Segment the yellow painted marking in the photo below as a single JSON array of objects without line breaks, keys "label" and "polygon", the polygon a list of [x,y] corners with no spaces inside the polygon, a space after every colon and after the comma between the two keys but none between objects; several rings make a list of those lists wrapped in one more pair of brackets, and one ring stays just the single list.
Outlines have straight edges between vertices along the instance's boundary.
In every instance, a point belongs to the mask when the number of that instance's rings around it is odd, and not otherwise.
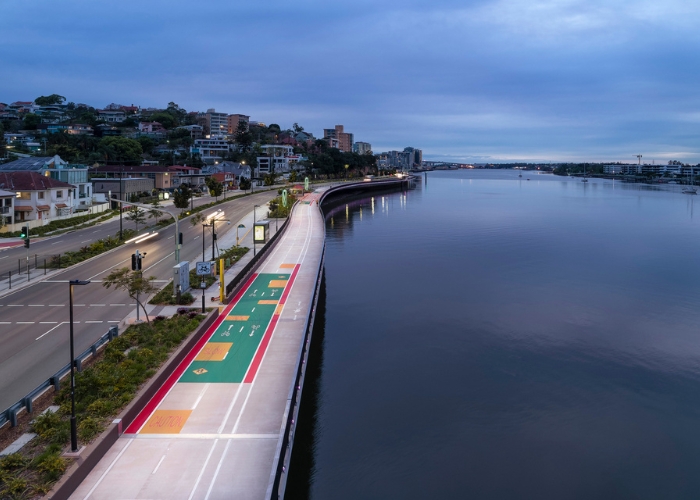
[{"label": "yellow painted marking", "polygon": [[296,264],[281,264],[280,267],[282,269],[291,269],[295,268]]},{"label": "yellow painted marking", "polygon": [[156,434],[160,433],[167,434],[179,434],[193,410],[156,410],[139,433],[145,434]]},{"label": "yellow painted marking", "polygon": [[277,315],[281,314],[282,310],[284,306],[284,304],[280,304],[276,307],[274,315],[275,314]]},{"label": "yellow painted marking", "polygon": [[262,304],[271,305],[278,304],[278,301],[276,300],[260,300],[259,299],[258,304]]},{"label": "yellow painted marking", "polygon": [[192,371],[197,375],[201,375],[208,372],[209,371],[203,368],[200,368]]},{"label": "yellow painted marking", "polygon": [[222,361],[234,343],[229,342],[210,342],[205,345],[195,359],[197,361]]},{"label": "yellow painted marking", "polygon": [[226,317],[226,320],[233,321],[247,321],[249,318],[249,316],[230,315]]},{"label": "yellow painted marking", "polygon": [[270,288],[283,288],[287,285],[287,280],[271,280],[268,286]]}]

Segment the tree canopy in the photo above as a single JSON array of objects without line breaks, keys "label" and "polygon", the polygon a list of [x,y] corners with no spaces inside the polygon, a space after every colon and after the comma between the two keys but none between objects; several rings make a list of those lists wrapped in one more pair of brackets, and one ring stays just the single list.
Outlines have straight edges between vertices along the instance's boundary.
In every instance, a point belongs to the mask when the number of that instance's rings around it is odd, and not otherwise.
[{"label": "tree canopy", "polygon": [[66,101],[66,97],[56,94],[52,94],[48,96],[41,96],[35,99],[34,103],[39,106],[46,106],[50,105],[61,104]]},{"label": "tree canopy", "polygon": [[136,140],[124,137],[114,136],[102,138],[99,143],[98,150],[106,161],[117,161],[127,163],[140,162],[143,149],[140,142]]}]

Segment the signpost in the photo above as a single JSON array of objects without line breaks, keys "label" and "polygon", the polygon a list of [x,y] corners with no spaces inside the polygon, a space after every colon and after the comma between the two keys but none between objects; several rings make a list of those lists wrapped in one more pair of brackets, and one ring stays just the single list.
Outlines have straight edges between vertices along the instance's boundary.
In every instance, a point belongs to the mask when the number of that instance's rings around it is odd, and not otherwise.
[{"label": "signpost", "polygon": [[[212,271],[214,266],[214,262],[196,262],[196,275],[201,276],[212,275]],[[200,285],[202,290],[202,311],[203,315],[206,312],[205,307],[205,295],[206,283],[203,277]]]}]

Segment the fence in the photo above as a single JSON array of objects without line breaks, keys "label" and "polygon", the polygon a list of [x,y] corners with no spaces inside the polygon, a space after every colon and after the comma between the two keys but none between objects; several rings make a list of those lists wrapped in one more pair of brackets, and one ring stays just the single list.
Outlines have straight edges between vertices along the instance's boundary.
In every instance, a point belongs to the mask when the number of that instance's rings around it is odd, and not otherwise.
[{"label": "fence", "polygon": [[17,259],[17,265],[15,269],[7,269],[0,273],[0,289],[12,289],[13,284],[17,285],[21,282],[30,281],[41,275],[46,275],[48,270],[59,269],[65,267],[62,262],[61,254],[50,255],[34,254],[34,255]]},{"label": "fence", "polygon": [[[19,401],[0,413],[0,428],[9,421],[12,427],[17,426],[17,415],[23,408],[30,414],[32,411],[32,401],[53,385],[56,392],[60,389],[60,380],[70,373],[71,364],[68,363],[52,376],[41,384]],[[112,326],[103,336],[82,353],[77,356],[74,361],[75,367],[78,372],[82,371],[82,364],[88,357],[96,355],[99,348],[116,338],[118,335],[118,326]]]}]

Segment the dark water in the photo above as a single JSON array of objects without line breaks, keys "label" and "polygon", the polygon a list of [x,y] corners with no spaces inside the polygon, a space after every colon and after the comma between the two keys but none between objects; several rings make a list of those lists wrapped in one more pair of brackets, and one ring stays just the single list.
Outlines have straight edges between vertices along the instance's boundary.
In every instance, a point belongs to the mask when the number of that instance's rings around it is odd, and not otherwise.
[{"label": "dark water", "polygon": [[481,499],[700,498],[700,213],[693,218],[695,198],[679,193],[604,181],[582,182],[527,172],[521,181],[513,171],[430,172],[427,183],[412,191],[381,196],[354,201],[336,208],[327,222],[325,329],[317,336],[316,367],[302,406],[303,413],[288,496],[321,499],[373,499],[474,498]]}]

